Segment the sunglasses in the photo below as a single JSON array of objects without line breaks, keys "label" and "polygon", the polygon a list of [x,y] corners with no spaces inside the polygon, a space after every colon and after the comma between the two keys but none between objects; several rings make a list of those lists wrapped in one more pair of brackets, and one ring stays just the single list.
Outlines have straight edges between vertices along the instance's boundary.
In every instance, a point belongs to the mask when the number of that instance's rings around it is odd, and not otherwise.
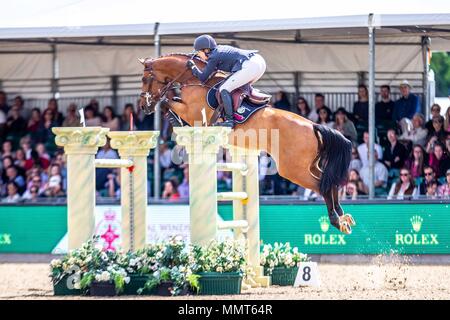
[{"label": "sunglasses", "polygon": [[434,174],[432,173],[426,173],[423,175],[427,176],[431,176]]},{"label": "sunglasses", "polygon": [[409,173],[401,173],[400,176],[409,176]]}]

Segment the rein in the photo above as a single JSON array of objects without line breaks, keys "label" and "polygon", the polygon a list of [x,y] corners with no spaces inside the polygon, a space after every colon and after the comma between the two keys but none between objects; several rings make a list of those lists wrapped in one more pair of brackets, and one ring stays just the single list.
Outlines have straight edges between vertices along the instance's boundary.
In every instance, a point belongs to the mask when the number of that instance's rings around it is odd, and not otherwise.
[{"label": "rein", "polygon": [[[146,91],[140,93],[140,97],[145,97],[146,101],[146,107],[151,107],[152,104],[160,102],[169,91],[178,88],[174,84],[181,78],[182,78],[189,69],[187,67],[179,74],[172,80],[168,82],[164,82],[157,79],[153,72],[152,64],[151,66],[145,68],[144,71],[149,71],[149,76],[142,78],[142,82],[148,84]],[[162,88],[158,89],[158,93],[155,95],[151,95],[150,91],[153,81],[155,81],[160,84],[164,85]],[[178,87],[181,90],[186,87],[193,86],[197,86],[211,88],[213,87],[202,83],[194,84],[182,84]],[[191,57],[191,60],[195,56],[195,52]],[[193,75],[186,80],[192,79]]]}]

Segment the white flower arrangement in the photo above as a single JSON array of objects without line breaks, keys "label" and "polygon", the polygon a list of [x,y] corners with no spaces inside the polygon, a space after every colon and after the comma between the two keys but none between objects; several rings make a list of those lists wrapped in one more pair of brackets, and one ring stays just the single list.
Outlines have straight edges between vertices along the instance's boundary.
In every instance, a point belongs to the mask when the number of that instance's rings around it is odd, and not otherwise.
[{"label": "white flower arrangement", "polygon": [[115,289],[119,294],[124,288],[125,284],[130,283],[130,278],[125,270],[116,264],[111,264],[106,267],[106,270],[104,269],[91,270],[83,274],[80,284],[81,289],[87,289],[94,283],[92,282],[114,283]]},{"label": "white flower arrangement", "polygon": [[51,266],[51,268],[61,268],[62,266],[62,261],[59,259],[53,259],[50,264]]},{"label": "white flower arrangement", "polygon": [[[50,262],[51,276],[54,285],[66,277],[74,274],[77,276],[73,278],[74,284],[74,289],[81,289],[86,291],[93,280],[102,281],[109,281],[114,280],[120,287],[123,280],[127,275],[125,270],[118,272],[119,268],[116,264],[118,259],[121,255],[120,253],[109,251],[104,252],[102,246],[98,244],[99,237],[97,236],[85,243],[79,248],[71,251],[61,259],[55,259]],[[119,280],[118,276],[122,277]]]},{"label": "white flower arrangement", "polygon": [[191,267],[193,259],[191,252],[182,237],[177,236],[171,238],[167,241],[147,246],[139,255],[142,259],[143,269],[148,274],[149,278],[144,287],[139,289],[137,293],[141,293],[145,290],[152,290],[164,282],[168,282],[173,283],[169,292],[173,295],[179,295],[185,288],[190,287],[194,289],[198,289],[198,277],[193,274]]},{"label": "white flower arrangement", "polygon": [[196,263],[194,268],[196,272],[217,272],[221,273],[228,272],[240,272],[245,275],[246,271],[246,263],[245,259],[246,255],[246,250],[245,243],[241,241],[229,240],[222,242],[212,240],[207,247],[193,246],[192,250],[193,252],[195,263]]},{"label": "white flower arrangement", "polygon": [[261,265],[263,265],[270,275],[275,267],[294,268],[299,266],[300,262],[304,262],[309,261],[309,257],[305,254],[299,252],[297,247],[292,248],[289,242],[285,243],[279,243],[275,242],[273,246],[269,244],[264,245],[261,255]]}]

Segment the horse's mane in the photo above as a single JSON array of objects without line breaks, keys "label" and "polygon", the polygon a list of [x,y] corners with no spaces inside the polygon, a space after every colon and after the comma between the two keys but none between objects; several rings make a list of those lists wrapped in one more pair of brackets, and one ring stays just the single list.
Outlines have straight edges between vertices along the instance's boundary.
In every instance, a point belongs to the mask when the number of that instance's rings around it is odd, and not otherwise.
[{"label": "horse's mane", "polygon": [[[187,58],[192,58],[192,54],[184,53],[169,53],[171,54],[162,55],[154,60],[167,57],[179,56]],[[221,71],[219,71],[215,73],[215,74],[212,78],[218,77],[219,78],[224,78],[228,75],[227,74]],[[207,61],[196,55],[196,56],[193,57],[193,59],[206,65],[207,63]]]},{"label": "horse's mane", "polygon": [[[192,54],[182,53],[169,53],[171,54],[164,55],[159,58],[171,56],[182,56],[187,58],[191,58],[192,56]],[[192,58],[198,61],[202,62],[206,64],[208,62],[197,55],[196,55]]]}]

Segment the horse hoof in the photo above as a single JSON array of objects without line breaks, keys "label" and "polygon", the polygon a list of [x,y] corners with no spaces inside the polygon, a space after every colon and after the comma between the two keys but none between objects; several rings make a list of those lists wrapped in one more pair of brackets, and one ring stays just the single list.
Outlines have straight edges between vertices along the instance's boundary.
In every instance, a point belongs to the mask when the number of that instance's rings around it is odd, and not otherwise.
[{"label": "horse hoof", "polygon": [[355,226],[356,224],[356,223],[353,217],[351,216],[353,215],[348,214],[344,214],[343,216],[343,220],[347,222],[350,226]]},{"label": "horse hoof", "polygon": [[340,222],[339,230],[343,233],[347,234],[351,234],[352,233],[352,229],[351,227],[346,221],[342,220]]}]

